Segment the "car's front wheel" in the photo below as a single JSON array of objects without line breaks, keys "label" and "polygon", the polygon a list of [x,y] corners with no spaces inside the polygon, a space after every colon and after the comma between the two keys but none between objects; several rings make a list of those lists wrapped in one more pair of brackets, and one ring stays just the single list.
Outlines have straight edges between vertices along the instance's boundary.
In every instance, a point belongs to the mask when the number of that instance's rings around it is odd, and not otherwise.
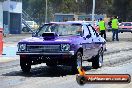
[{"label": "car's front wheel", "polygon": [[73,62],[72,65],[72,72],[74,73],[78,73],[78,68],[81,68],[82,66],[82,53],[79,51],[78,51],[75,56],[72,62]]},{"label": "car's front wheel", "polygon": [[26,73],[30,72],[31,66],[31,64],[29,60],[27,59],[30,59],[26,56],[24,57],[20,56],[20,65],[23,72]]},{"label": "car's front wheel", "polygon": [[95,69],[102,67],[103,63],[103,50],[102,49],[97,53],[99,54],[95,56],[92,61],[92,67]]}]

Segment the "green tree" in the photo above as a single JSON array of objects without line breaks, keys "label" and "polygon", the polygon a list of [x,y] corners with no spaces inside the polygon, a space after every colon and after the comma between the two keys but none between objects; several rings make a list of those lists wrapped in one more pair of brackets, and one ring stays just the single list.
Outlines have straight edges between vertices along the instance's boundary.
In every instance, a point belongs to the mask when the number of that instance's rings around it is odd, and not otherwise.
[{"label": "green tree", "polygon": [[126,21],[128,17],[128,14],[130,10],[129,9],[129,2],[130,4],[131,0],[119,0],[121,1],[118,0],[114,0],[113,3],[113,15],[117,15],[118,16],[124,21]]},{"label": "green tree", "polygon": [[[50,18],[52,18],[54,13],[73,13],[78,14],[82,13],[91,14],[92,12],[92,2],[93,4],[92,0],[48,0],[46,1],[48,1],[48,19],[51,20]],[[132,0],[96,0],[95,14],[107,14],[108,16],[112,16],[116,15],[120,17],[123,21],[129,21],[127,20],[131,21],[132,15],[131,16],[132,12]],[[23,4],[23,8],[30,16],[34,18],[39,19],[40,23],[44,22],[45,20],[45,2],[46,0],[27,0],[22,0]]]}]

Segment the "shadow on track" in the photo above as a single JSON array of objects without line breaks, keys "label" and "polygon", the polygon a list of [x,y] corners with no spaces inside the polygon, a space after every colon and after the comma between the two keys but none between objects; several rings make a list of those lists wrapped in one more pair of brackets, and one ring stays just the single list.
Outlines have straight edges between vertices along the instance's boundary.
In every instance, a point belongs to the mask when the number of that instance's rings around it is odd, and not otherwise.
[{"label": "shadow on track", "polygon": [[[14,71],[7,73],[1,75],[6,76],[17,76],[32,77],[59,77],[69,75],[76,75],[74,74],[73,74],[70,67],[66,66],[59,66],[53,67],[43,66],[39,66],[41,67],[36,67],[31,69],[30,73],[24,73],[20,70],[21,71]],[[92,69],[91,66],[85,66],[83,67],[85,71],[88,71]]]}]

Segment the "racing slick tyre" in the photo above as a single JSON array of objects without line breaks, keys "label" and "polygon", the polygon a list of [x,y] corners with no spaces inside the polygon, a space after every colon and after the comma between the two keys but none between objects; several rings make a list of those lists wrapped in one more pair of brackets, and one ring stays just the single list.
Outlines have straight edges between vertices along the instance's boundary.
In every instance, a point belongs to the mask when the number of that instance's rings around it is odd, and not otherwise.
[{"label": "racing slick tyre", "polygon": [[101,49],[98,54],[99,55],[96,55],[93,59],[92,63],[92,67],[93,69],[97,69],[101,67],[102,67],[103,63],[103,50]]},{"label": "racing slick tyre", "polygon": [[29,58],[28,57],[24,57],[20,56],[20,64],[21,68],[24,73],[29,73],[31,68],[31,64],[29,60],[28,61]]},{"label": "racing slick tyre", "polygon": [[72,73],[74,74],[78,73],[78,68],[81,68],[82,66],[82,53],[79,51],[78,51],[75,56],[72,62]]}]

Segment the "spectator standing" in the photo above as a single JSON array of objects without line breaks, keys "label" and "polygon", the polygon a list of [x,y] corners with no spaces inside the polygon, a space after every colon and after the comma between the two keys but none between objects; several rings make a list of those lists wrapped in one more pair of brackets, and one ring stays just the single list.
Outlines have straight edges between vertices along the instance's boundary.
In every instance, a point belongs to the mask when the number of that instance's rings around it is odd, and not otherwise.
[{"label": "spectator standing", "polygon": [[113,33],[112,37],[112,41],[114,41],[115,40],[115,36],[116,34],[116,41],[119,41],[118,34],[118,25],[119,23],[116,15],[112,20],[112,33]]},{"label": "spectator standing", "polygon": [[106,28],[105,23],[102,19],[101,17],[99,23],[100,34],[102,38],[104,35],[104,39],[106,39]]}]

